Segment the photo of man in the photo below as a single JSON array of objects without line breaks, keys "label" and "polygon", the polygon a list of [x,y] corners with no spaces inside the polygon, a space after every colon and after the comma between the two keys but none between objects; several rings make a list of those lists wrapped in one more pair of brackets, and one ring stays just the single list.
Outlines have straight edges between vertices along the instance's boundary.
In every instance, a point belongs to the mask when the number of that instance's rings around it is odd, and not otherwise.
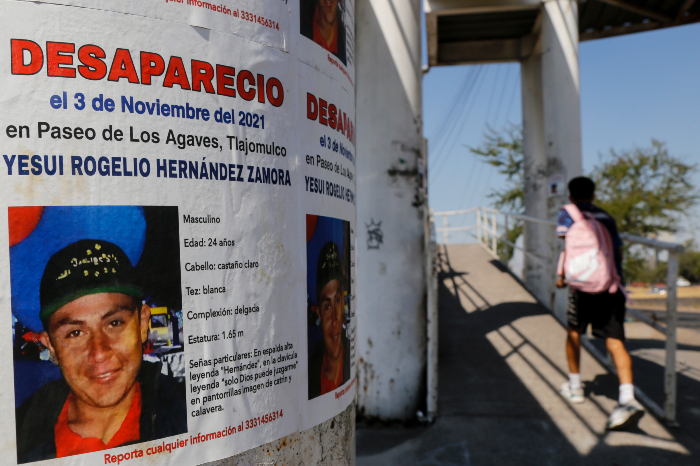
[{"label": "photo of man", "polygon": [[[33,384],[19,379],[27,378],[28,366],[40,373],[45,372],[42,363],[21,354],[15,357],[15,386],[23,400],[16,410],[18,464],[82,454],[177,435],[187,431],[185,386],[182,379],[164,365],[156,354],[181,352],[181,345],[160,346],[158,353],[153,348],[151,306],[147,303],[159,299],[144,289],[143,271],[153,271],[169,262],[147,264],[137,271],[126,252],[115,243],[101,238],[87,238],[71,242],[50,255],[41,273],[36,314],[29,318],[27,307],[33,297],[13,293],[13,319],[26,335],[38,335],[32,339],[46,356],[60,370],[60,376],[42,385],[29,396],[25,392],[33,390]],[[129,247],[130,253],[139,252],[140,259],[152,262],[154,250],[148,251],[147,219],[158,220],[157,230],[165,226],[178,229],[177,210],[145,213],[143,208],[129,208],[122,218],[137,221],[120,233],[106,233],[97,236],[112,236]],[[46,208],[32,235],[44,236],[56,220],[51,208]],[[30,267],[11,271],[30,282],[35,274]],[[169,247],[179,248],[171,232],[164,236]],[[95,234],[109,226],[114,217],[107,217],[111,220],[89,232]],[[36,327],[35,316],[41,321],[42,332],[29,330],[30,326]],[[10,252],[22,256],[24,250],[13,245]],[[102,212],[121,214],[118,206]],[[38,239],[29,235],[28,244]],[[51,249],[51,240],[45,245]]]},{"label": "photo of man", "polygon": [[346,66],[346,32],[343,20],[342,8],[345,6],[342,0],[301,0],[300,5],[300,16],[301,34],[318,44],[324,49],[335,55]]},{"label": "photo of man", "polygon": [[[350,379],[350,350],[347,326],[349,318],[349,246],[349,222],[331,218],[308,215],[307,220],[307,259],[315,279],[309,280],[308,287],[313,293],[307,311],[310,317],[309,334],[309,373],[308,388],[309,400],[338,389]],[[316,246],[323,243],[318,252]],[[342,253],[338,243],[344,248]]]}]

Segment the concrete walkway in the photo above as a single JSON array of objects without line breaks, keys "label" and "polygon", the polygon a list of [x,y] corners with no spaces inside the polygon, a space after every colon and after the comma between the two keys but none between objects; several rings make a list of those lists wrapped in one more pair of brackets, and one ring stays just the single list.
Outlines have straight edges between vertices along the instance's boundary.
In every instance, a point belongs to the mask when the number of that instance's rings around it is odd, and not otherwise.
[{"label": "concrete walkway", "polygon": [[[566,379],[567,370],[564,352],[565,331],[549,312],[540,305],[503,266],[478,245],[440,246],[440,289],[439,418],[429,427],[360,423],[358,427],[357,464],[362,466],[419,465],[651,465],[700,465],[700,382],[684,375],[679,375],[679,411],[680,429],[670,430],[648,413],[633,432],[604,432],[607,417],[617,402],[617,381],[587,353],[582,354],[582,374],[587,394],[586,403],[570,406],[558,394],[558,388]],[[651,395],[657,395],[662,388],[661,369],[654,360],[662,342],[655,336],[646,335],[647,348],[637,340],[629,342],[635,351],[636,382]],[[685,345],[691,360],[697,354],[693,345]],[[659,391],[646,388],[658,385]]]}]

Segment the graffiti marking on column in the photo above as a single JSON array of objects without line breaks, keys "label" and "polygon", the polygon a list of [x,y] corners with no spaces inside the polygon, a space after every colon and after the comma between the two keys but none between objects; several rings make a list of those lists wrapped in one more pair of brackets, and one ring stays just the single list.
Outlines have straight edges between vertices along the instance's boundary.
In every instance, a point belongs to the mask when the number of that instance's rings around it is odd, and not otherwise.
[{"label": "graffiti marking on column", "polygon": [[369,224],[365,224],[367,227],[367,246],[368,250],[376,249],[380,249],[380,247],[383,243],[383,233],[381,227],[382,221],[375,223],[372,218]]}]

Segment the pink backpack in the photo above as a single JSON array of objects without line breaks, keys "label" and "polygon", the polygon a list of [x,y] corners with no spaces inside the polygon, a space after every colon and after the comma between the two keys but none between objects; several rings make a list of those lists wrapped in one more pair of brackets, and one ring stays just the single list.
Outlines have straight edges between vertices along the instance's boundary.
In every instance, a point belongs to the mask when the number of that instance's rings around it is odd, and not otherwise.
[{"label": "pink backpack", "polygon": [[565,249],[560,256],[557,271],[558,276],[564,273],[571,289],[593,294],[598,294],[603,292],[616,293],[622,282],[615,267],[614,252],[611,236],[607,228],[589,213],[582,214],[576,205],[568,204],[563,207],[571,217],[574,222],[566,234],[565,241]]}]

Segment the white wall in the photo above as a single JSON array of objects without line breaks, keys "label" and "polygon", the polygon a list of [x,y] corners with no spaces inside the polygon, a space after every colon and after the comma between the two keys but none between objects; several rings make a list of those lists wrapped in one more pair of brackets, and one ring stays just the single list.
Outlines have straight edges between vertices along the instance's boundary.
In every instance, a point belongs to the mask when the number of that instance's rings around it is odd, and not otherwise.
[{"label": "white wall", "polygon": [[[550,0],[543,2],[542,11],[541,50],[521,63],[523,98],[524,155],[525,167],[525,213],[530,216],[555,220],[560,207],[568,201],[567,185],[569,180],[582,174],[581,118],[580,95],[578,19],[577,4],[575,0]],[[525,280],[528,287],[543,304],[552,308],[561,319],[565,316],[567,292],[555,290],[553,267],[546,267],[532,259],[526,257]],[[525,249],[556,264],[558,246],[553,227],[525,223]],[[555,195],[550,191],[553,180],[559,180],[559,190]]]},{"label": "white wall", "polygon": [[[357,301],[358,409],[363,415],[385,419],[406,419],[414,417],[417,409],[424,404],[426,345],[425,316],[425,292],[422,206],[416,205],[418,160],[422,152],[420,21],[420,0],[357,0],[356,70],[358,203],[357,262]],[[370,226],[380,224],[383,242],[368,242]]]}]

